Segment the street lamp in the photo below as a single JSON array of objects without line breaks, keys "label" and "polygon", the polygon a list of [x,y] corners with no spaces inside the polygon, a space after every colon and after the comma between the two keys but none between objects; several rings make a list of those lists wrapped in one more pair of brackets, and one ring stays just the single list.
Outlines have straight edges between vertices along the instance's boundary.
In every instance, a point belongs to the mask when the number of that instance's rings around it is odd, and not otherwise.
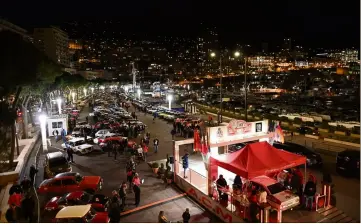
[{"label": "street lamp", "polygon": [[73,103],[75,103],[75,92],[71,91],[73,92],[71,92],[72,98]]},{"label": "street lamp", "polygon": [[43,152],[47,153],[47,147],[46,130],[46,125],[47,117],[43,114],[39,116],[39,119],[41,128],[42,144],[43,148]]},{"label": "street lamp", "polygon": [[167,96],[169,103],[169,110],[171,110],[171,103],[173,98],[172,95],[168,95],[168,98]]},{"label": "street lamp", "polygon": [[139,100],[140,100],[141,94],[141,90],[139,88],[137,91]]},{"label": "street lamp", "polygon": [[87,94],[87,89],[85,87],[83,90],[85,97]]},{"label": "street lamp", "polygon": [[[223,74],[222,71],[222,57],[223,57],[222,53],[220,53],[219,60],[219,64],[220,80],[220,113],[218,119],[218,123],[222,123],[222,117],[223,107],[223,103],[222,88],[223,90],[222,81]],[[237,51],[234,53],[234,57],[238,57],[242,54],[241,53]],[[213,58],[217,57],[215,52],[211,52],[210,55]]]},{"label": "street lamp", "polygon": [[62,100],[59,98],[58,97],[57,101],[59,113],[59,116],[62,112],[61,108],[61,104]]}]

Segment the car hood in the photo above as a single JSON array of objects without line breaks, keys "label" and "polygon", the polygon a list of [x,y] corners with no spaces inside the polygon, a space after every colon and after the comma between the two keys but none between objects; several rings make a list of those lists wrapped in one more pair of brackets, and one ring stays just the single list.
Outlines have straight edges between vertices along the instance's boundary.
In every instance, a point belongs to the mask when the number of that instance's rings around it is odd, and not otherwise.
[{"label": "car hood", "polygon": [[273,195],[276,198],[282,203],[298,198],[298,196],[294,194],[290,191],[288,190],[284,190],[286,191],[283,191]]},{"label": "car hood", "polygon": [[101,180],[100,176],[84,176],[82,181],[81,184],[82,185],[97,185],[100,181]]},{"label": "car hood", "polygon": [[91,222],[94,223],[109,223],[109,221],[108,212],[97,212]]},{"label": "car hood", "polygon": [[45,206],[45,208],[54,208],[54,209],[58,207],[58,202],[57,204],[58,200],[62,197],[53,197]]}]

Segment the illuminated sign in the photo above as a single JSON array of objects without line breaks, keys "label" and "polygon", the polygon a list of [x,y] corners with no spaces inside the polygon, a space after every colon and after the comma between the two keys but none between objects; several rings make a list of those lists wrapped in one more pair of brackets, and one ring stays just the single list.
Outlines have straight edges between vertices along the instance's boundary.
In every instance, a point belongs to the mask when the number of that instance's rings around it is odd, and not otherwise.
[{"label": "illuminated sign", "polygon": [[242,120],[237,120],[233,119],[235,120],[231,120],[227,126],[227,130],[228,136],[232,136],[238,134],[244,134],[248,133],[252,131],[252,123],[247,122]]}]

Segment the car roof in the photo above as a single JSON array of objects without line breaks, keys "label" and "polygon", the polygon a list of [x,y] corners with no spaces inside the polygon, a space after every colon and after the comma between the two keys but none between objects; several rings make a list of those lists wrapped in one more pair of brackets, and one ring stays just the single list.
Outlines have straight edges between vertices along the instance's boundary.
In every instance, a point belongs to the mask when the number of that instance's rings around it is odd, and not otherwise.
[{"label": "car roof", "polygon": [[63,173],[58,174],[53,178],[66,177],[72,177],[80,174],[76,172],[65,172]]},{"label": "car roof", "polygon": [[277,181],[269,177],[262,175],[264,176],[259,176],[252,179],[251,180],[251,181],[259,184],[263,186],[267,187],[276,183],[277,183]]},{"label": "car roof", "polygon": [[91,205],[89,204],[87,205],[82,205],[72,206],[68,206],[60,210],[57,214],[55,218],[81,218],[85,216],[89,211],[91,209]]},{"label": "car roof", "polygon": [[47,153],[47,158],[50,160],[57,158],[64,157],[63,153],[59,152],[54,152],[50,153]]}]

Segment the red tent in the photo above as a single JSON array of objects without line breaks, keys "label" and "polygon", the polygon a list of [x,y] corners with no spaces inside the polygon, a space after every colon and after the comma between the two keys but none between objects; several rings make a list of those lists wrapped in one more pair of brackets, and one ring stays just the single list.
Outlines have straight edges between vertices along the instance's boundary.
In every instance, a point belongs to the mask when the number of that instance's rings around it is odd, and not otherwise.
[{"label": "red tent", "polygon": [[[305,157],[275,148],[267,142],[256,142],[258,143],[249,144],[242,149],[236,152],[219,156],[215,157],[217,158],[210,157],[211,170],[215,171],[216,165],[230,171],[243,177],[247,179],[251,179],[255,177],[263,175],[267,175],[304,164],[307,162]],[[214,174],[211,176],[219,176]]]}]

